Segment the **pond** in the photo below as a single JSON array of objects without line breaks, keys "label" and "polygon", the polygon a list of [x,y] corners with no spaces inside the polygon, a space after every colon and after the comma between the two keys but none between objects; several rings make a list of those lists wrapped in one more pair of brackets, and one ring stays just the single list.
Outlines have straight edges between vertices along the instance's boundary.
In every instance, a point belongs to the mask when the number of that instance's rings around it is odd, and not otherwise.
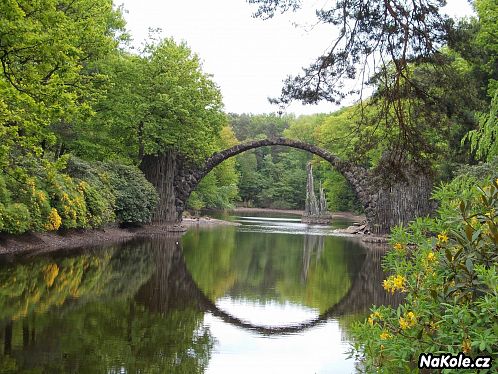
[{"label": "pond", "polygon": [[364,244],[356,238],[335,236],[332,227],[305,225],[295,216],[278,215],[252,216],[229,217],[242,226],[214,226],[190,229],[183,237],[162,237],[134,241],[119,245],[43,255],[0,259],[0,373],[7,373],[278,373],[354,373],[355,361],[346,358],[349,347],[348,327],[352,321],[365,317],[371,304],[394,303],[381,287],[383,276],[380,264],[385,249]]}]

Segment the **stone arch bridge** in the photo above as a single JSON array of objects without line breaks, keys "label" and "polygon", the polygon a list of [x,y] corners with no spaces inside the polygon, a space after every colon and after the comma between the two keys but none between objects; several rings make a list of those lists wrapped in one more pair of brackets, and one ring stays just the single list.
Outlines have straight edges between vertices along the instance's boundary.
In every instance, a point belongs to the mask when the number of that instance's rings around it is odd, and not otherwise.
[{"label": "stone arch bridge", "polygon": [[320,157],[329,162],[333,168],[343,175],[352,188],[364,208],[367,221],[371,231],[378,234],[389,232],[390,228],[398,224],[405,223],[417,217],[430,214],[433,208],[429,201],[433,183],[429,177],[418,174],[410,174],[405,170],[405,179],[387,183],[382,181],[366,168],[344,160],[317,146],[301,141],[278,137],[252,141],[238,144],[228,149],[215,153],[199,165],[190,164],[171,153],[164,156],[146,156],[141,165],[148,180],[152,182],[157,188],[161,202],[153,220],[167,222],[180,221],[188,199],[191,193],[198,185],[201,180],[215,167],[229,158],[252,149],[268,146],[286,146],[307,151]]}]

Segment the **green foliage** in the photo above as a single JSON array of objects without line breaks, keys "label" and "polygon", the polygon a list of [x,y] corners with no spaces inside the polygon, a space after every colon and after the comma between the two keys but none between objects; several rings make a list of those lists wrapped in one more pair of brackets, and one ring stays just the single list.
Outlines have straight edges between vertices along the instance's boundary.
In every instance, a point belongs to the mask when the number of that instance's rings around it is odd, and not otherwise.
[{"label": "green foliage", "polygon": [[[215,168],[205,177],[201,181],[195,191],[193,191],[188,201],[188,207],[196,211],[205,208],[226,209],[233,208],[233,202],[239,199],[239,174],[236,169],[236,158],[230,158]],[[217,149],[226,149],[238,143],[231,127],[225,125],[220,133],[220,137],[216,143]]]},{"label": "green foliage", "polygon": [[73,228],[86,227],[88,226],[87,215],[87,208],[85,202],[85,197],[82,189],[69,175],[59,173],[53,170],[49,170],[47,173],[47,178],[46,182],[48,194],[53,205],[57,210],[62,220],[62,227],[68,229]]},{"label": "green foliage", "polygon": [[467,139],[469,140],[471,146],[471,150],[476,153],[476,158],[483,160],[490,160],[493,158],[498,157],[498,88],[491,102],[489,113],[481,113],[477,115],[479,124],[479,128],[471,131],[463,138],[462,143]]},{"label": "green foliage", "polygon": [[112,163],[102,164],[102,168],[108,173],[109,183],[115,197],[115,212],[117,220],[121,223],[126,224],[141,224],[151,222],[152,215],[158,200],[158,196],[156,191],[152,185],[148,182],[138,168],[131,166],[123,165]]},{"label": "green foliage", "polygon": [[0,231],[16,234],[20,234],[29,231],[42,231],[63,229],[101,227],[118,219],[120,223],[142,223],[149,222],[158,197],[151,184],[146,181],[142,173],[135,167],[117,164],[89,163],[73,157],[66,162],[61,161],[58,165],[46,162],[33,161],[31,165],[27,163],[8,175],[0,175]]},{"label": "green foliage", "polygon": [[26,232],[30,227],[30,213],[26,205],[19,203],[15,203],[5,206],[2,210],[2,206],[0,206],[0,214],[3,225],[3,231],[12,234],[20,234]]},{"label": "green foliage", "polygon": [[457,174],[451,182],[443,183],[436,187],[433,193],[433,197],[438,203],[438,212],[441,217],[449,217],[456,216],[459,210],[461,200],[469,200],[473,199],[477,192],[476,185],[480,184],[482,180],[493,180],[498,178],[498,157],[489,162],[471,166],[462,166],[457,172]]},{"label": "green foliage", "polygon": [[110,183],[108,172],[104,170],[102,164],[98,163],[89,163],[77,158],[73,156],[68,161],[65,171],[78,182],[78,187],[83,193],[87,211],[87,218],[89,227],[99,227],[115,221],[116,217],[114,210],[116,198],[114,191]]},{"label": "green foliage", "polygon": [[117,35],[125,25],[119,10],[113,9],[111,0],[83,0],[75,2],[66,0],[47,0],[37,1],[23,0],[21,1],[3,1],[0,5],[0,53],[3,57],[0,77],[0,162],[2,166],[14,161],[18,151],[41,153],[42,149],[54,145],[57,137],[48,129],[51,124],[70,121],[91,114],[91,103],[100,91],[97,86],[104,77],[91,68],[92,63],[117,47]]},{"label": "green foliage", "polygon": [[392,234],[393,249],[386,255],[385,268],[392,274],[384,282],[384,289],[391,292],[403,292],[406,296],[404,301],[398,308],[384,307],[374,308],[367,322],[355,326],[354,335],[356,340],[354,351],[363,357],[366,369],[378,372],[399,372],[414,369],[420,352],[445,352],[455,354],[461,351],[471,356],[490,355],[496,359],[498,355],[498,284],[497,279],[498,247],[498,179],[483,188],[476,188],[471,198],[460,202],[457,214],[441,215],[435,219],[418,219],[405,228],[399,227]]},{"label": "green foliage", "polygon": [[109,81],[106,85],[106,95],[95,105],[96,115],[83,121],[79,121],[67,141],[69,145],[80,157],[99,160],[116,159],[137,163],[143,155],[155,155],[171,151],[177,152],[191,160],[198,161],[214,152],[225,119],[222,110],[221,94],[209,76],[202,71],[199,59],[185,43],[177,44],[171,39],[165,39],[155,44],[148,44],[139,56],[121,51],[116,51],[98,62],[98,69],[109,77]]}]

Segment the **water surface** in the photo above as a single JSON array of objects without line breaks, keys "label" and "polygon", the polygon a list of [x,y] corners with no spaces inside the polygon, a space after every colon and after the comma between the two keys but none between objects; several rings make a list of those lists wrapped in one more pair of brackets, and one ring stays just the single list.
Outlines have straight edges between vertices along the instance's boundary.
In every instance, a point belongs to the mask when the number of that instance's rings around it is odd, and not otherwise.
[{"label": "water surface", "polygon": [[370,305],[391,302],[380,286],[383,277],[380,267],[382,249],[367,247],[356,239],[335,236],[331,227],[303,225],[295,216],[258,216],[254,215],[233,217],[241,226],[220,226],[190,230],[184,236],[133,241],[122,245],[34,256],[0,258],[0,373],[314,373],[352,373],[356,364],[345,355],[349,348],[348,327],[352,320],[364,317]]}]

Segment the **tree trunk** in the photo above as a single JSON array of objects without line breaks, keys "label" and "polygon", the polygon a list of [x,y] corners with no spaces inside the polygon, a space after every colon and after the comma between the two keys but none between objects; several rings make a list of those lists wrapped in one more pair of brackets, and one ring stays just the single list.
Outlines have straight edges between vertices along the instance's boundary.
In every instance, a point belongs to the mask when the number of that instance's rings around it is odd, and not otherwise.
[{"label": "tree trunk", "polygon": [[153,215],[153,222],[177,222],[178,216],[175,201],[176,199],[174,187],[174,183],[177,165],[176,154],[170,150],[169,152],[155,156],[156,155],[147,155],[143,157],[140,167],[144,173],[147,180],[153,184],[159,196],[159,201],[156,210]]}]

